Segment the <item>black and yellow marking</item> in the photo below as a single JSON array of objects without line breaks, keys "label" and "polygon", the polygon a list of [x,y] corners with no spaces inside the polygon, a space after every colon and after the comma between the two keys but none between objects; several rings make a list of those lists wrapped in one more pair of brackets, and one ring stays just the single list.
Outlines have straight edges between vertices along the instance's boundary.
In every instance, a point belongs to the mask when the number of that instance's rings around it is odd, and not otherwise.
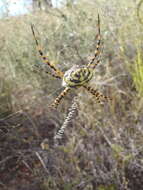
[{"label": "black and yellow marking", "polygon": [[95,64],[94,62],[97,57],[98,55],[99,57],[100,51],[101,41],[100,26],[100,18],[98,13],[98,22],[97,27],[98,27],[97,42],[96,49],[94,55],[91,59],[88,65],[88,67],[92,67],[91,68],[95,69],[95,67],[99,64],[100,60],[98,58],[98,60]]},{"label": "black and yellow marking", "polygon": [[61,79],[61,77],[55,74],[44,69],[40,66],[35,64],[34,67],[36,68],[33,68],[33,71],[38,72],[39,71],[43,71],[53,77],[59,79]]},{"label": "black and yellow marking", "polygon": [[66,86],[72,88],[79,87],[86,83],[90,81],[93,75],[93,73],[91,69],[86,67],[80,67],[82,68],[77,67],[77,69],[76,67],[74,71],[74,68],[72,71],[72,68],[70,73],[70,69],[68,72],[66,72],[63,78],[64,83],[65,81]]},{"label": "black and yellow marking", "polygon": [[58,105],[59,105],[61,101],[65,96],[66,94],[67,96],[68,91],[69,93],[70,88],[66,87],[57,98],[56,98],[54,102],[50,107],[52,107],[56,109]]},{"label": "black and yellow marking", "polygon": [[[94,72],[95,67],[100,63],[100,55],[101,43],[100,24],[100,19],[98,14],[98,21],[97,28],[98,26],[97,42],[96,49],[93,56],[87,66],[81,66],[83,67],[78,66],[74,66],[70,69],[64,73],[55,67],[55,65],[49,61],[48,57],[44,55],[42,50],[39,44],[35,34],[34,27],[35,26],[31,25],[31,29],[35,40],[37,49],[41,58],[43,61],[43,63],[47,64],[52,70],[54,73],[48,71],[44,71],[46,72],[52,76],[56,78],[64,79],[63,80],[63,86],[65,86],[65,88],[61,93],[55,100],[51,105],[50,107],[57,108],[61,101],[68,93],[72,88],[83,87],[95,97],[97,102],[100,103],[104,102],[102,101],[108,101],[112,99],[106,96],[105,96],[97,90],[92,88],[93,87],[88,86],[88,82],[92,79]],[[64,132],[62,131],[61,130],[59,134],[61,134]]]},{"label": "black and yellow marking", "polygon": [[60,76],[55,74],[48,71],[46,71],[44,72],[50,75],[55,78],[60,79],[62,78]]},{"label": "black and yellow marking", "polygon": [[[57,76],[59,76],[61,79],[63,76],[63,72],[56,68],[54,64],[49,61],[47,56],[45,56],[43,52],[41,47],[40,47],[37,39],[35,33],[34,29],[34,25],[31,24],[31,27],[32,33],[34,37],[36,43],[37,51],[38,51],[40,56],[44,63],[48,65],[51,69],[55,71]],[[53,75],[52,75],[53,77],[55,76]]]},{"label": "black and yellow marking", "polygon": [[96,100],[98,103],[102,103],[104,101],[108,101],[112,99],[110,98],[106,96],[105,96],[97,90],[92,88],[92,87],[86,85],[82,86],[89,92],[96,97]]}]

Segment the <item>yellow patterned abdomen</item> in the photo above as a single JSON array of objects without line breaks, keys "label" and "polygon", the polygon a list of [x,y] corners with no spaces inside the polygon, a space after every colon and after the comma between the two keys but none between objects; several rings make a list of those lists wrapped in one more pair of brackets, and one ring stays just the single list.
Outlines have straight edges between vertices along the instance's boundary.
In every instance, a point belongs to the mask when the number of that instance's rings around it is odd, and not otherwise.
[{"label": "yellow patterned abdomen", "polygon": [[91,79],[93,75],[93,73],[91,69],[87,67],[73,66],[70,70],[66,71],[63,78],[63,86],[69,87],[72,88],[78,87],[82,86],[90,80],[91,80]]}]

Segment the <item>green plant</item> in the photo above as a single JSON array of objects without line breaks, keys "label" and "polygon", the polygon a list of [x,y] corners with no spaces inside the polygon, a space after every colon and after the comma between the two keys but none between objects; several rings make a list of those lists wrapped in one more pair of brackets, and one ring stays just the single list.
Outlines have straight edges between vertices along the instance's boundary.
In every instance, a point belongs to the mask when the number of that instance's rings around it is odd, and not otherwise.
[{"label": "green plant", "polygon": [[133,81],[137,91],[138,91],[139,96],[143,97],[143,56],[141,50],[138,50],[137,52],[137,56],[136,56],[134,64],[131,66],[131,73]]}]

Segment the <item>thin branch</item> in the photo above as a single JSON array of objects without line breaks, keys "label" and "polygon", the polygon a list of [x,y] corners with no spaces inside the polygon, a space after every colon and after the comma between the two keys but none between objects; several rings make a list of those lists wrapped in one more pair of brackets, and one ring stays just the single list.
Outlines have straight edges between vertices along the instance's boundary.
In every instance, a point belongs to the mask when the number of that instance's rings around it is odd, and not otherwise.
[{"label": "thin branch", "polygon": [[143,5],[143,0],[140,0],[137,6],[137,16],[140,23],[143,24],[143,21],[140,14],[141,10],[141,6]]},{"label": "thin branch", "polygon": [[112,148],[112,143],[109,139],[104,131],[101,126],[98,125],[98,121],[96,127],[97,125],[97,127],[100,131],[106,141],[108,145]]},{"label": "thin branch", "polygon": [[35,152],[36,155],[40,161],[43,167],[47,174],[48,173],[49,175],[49,172],[42,158],[38,152]]}]

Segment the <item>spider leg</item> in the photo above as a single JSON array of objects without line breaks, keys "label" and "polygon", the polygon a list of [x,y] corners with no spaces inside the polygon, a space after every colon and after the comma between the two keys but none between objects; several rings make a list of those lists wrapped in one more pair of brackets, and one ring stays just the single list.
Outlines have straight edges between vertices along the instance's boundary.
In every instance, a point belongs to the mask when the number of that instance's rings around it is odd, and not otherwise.
[{"label": "spider leg", "polygon": [[40,47],[37,39],[35,33],[34,29],[34,25],[31,24],[31,27],[32,33],[34,37],[36,43],[37,49],[41,58],[45,64],[47,64],[61,79],[63,76],[63,72],[56,68],[54,64],[53,63],[49,63],[51,62],[49,61],[47,56],[45,56],[43,52],[41,47]]},{"label": "spider leg", "polygon": [[55,100],[51,105],[50,107],[52,107],[56,109],[58,105],[59,105],[61,101],[65,96],[66,94],[67,96],[68,91],[69,93],[70,88],[66,87],[61,93]]},{"label": "spider leg", "polygon": [[38,65],[35,64],[34,67],[36,68],[33,68],[34,73],[35,72],[39,71],[43,71],[48,74],[55,78],[60,79],[62,78],[54,73],[48,71],[42,68]]},{"label": "spider leg", "polygon": [[96,99],[98,103],[102,103],[104,101],[109,101],[112,99],[110,98],[106,96],[105,96],[97,90],[92,88],[92,87],[86,85],[82,86],[89,92],[96,97]]},{"label": "spider leg", "polygon": [[88,67],[90,67],[94,69],[95,69],[95,67],[99,64],[100,60],[98,57],[98,59],[95,64],[94,62],[95,60],[98,55],[100,54],[101,40],[100,25],[100,18],[98,13],[98,22],[97,27],[98,27],[97,42],[96,49],[94,55],[91,59],[89,63],[88,62]]}]

